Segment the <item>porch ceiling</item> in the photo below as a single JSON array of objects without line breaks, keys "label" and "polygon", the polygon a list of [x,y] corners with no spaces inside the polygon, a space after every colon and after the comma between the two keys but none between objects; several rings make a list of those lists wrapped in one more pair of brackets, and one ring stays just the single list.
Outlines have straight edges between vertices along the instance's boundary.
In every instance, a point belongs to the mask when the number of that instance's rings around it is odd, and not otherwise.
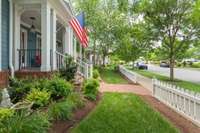
[{"label": "porch ceiling", "polygon": [[32,11],[31,10],[29,11],[25,11],[21,16],[21,21],[31,26],[32,24],[32,19],[31,21],[30,17],[35,17],[35,19],[33,23],[36,28],[36,29],[41,30],[41,15],[40,11],[34,11],[36,10]]}]

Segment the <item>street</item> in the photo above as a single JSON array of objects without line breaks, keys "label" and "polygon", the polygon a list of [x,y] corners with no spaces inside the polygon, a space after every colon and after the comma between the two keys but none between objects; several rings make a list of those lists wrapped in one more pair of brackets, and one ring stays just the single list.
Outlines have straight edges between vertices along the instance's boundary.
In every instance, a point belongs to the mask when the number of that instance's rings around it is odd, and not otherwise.
[{"label": "street", "polygon": [[[181,68],[175,68],[174,70],[175,78],[178,79],[192,82],[197,83],[199,83],[200,85],[200,71],[196,70],[192,70]],[[168,76],[168,78],[170,74],[170,70],[169,68],[165,68],[158,66],[150,64],[148,66],[148,71],[154,72],[159,74],[161,75]]]}]

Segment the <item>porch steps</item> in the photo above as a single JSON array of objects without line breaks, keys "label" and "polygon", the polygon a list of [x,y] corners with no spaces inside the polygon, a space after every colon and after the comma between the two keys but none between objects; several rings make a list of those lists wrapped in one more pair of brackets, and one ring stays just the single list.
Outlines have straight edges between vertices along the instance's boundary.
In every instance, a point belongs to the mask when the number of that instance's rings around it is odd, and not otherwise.
[{"label": "porch steps", "polygon": [[74,86],[76,91],[81,92],[82,90],[84,79],[84,77],[80,74],[78,73],[77,72],[73,81]]}]

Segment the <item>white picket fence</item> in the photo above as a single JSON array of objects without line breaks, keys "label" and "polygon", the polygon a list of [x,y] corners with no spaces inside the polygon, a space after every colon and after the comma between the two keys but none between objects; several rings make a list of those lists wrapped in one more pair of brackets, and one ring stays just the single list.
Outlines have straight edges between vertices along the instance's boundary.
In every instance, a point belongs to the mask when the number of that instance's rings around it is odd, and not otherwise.
[{"label": "white picket fence", "polygon": [[120,73],[122,74],[127,78],[134,83],[137,83],[137,78],[136,73],[132,72],[132,71],[127,69],[123,66],[120,65],[119,68]]},{"label": "white picket fence", "polygon": [[159,100],[172,108],[176,111],[189,118],[194,122],[199,125],[200,125],[200,95],[199,93],[195,93],[184,89],[171,84],[154,79],[153,80],[152,82],[153,86],[153,96],[157,98]]},{"label": "white picket fence", "polygon": [[153,96],[182,115],[187,118],[194,122],[196,124],[200,126],[200,95],[199,93],[195,93],[176,86],[169,83],[160,81],[155,79],[144,78],[144,77],[131,71],[127,69],[123,66],[119,66],[119,71],[130,80],[134,82],[134,83],[138,83],[142,85],[146,88],[152,91]]}]

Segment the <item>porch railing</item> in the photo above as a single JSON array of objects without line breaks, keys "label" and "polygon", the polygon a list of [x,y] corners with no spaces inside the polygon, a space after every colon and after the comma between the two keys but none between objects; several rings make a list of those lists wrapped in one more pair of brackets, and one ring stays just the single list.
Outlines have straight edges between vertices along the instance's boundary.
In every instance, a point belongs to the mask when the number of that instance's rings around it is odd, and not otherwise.
[{"label": "porch railing", "polygon": [[56,65],[58,70],[64,67],[64,62],[66,55],[65,55],[61,53],[56,51]]},{"label": "porch railing", "polygon": [[92,78],[93,74],[92,76],[93,72],[93,65],[91,63],[87,63],[79,59],[77,59],[78,68],[78,72],[82,74],[86,79]]},{"label": "porch railing", "polygon": [[41,49],[18,49],[19,55],[19,70],[25,69],[36,68],[40,68],[41,66]]},{"label": "porch railing", "polygon": [[[87,79],[92,77],[93,65],[85,62],[79,59],[78,58],[76,62],[78,66],[78,72]],[[58,70],[62,68],[64,66],[64,62],[66,55],[63,54],[56,51],[56,58],[57,68]]]}]

